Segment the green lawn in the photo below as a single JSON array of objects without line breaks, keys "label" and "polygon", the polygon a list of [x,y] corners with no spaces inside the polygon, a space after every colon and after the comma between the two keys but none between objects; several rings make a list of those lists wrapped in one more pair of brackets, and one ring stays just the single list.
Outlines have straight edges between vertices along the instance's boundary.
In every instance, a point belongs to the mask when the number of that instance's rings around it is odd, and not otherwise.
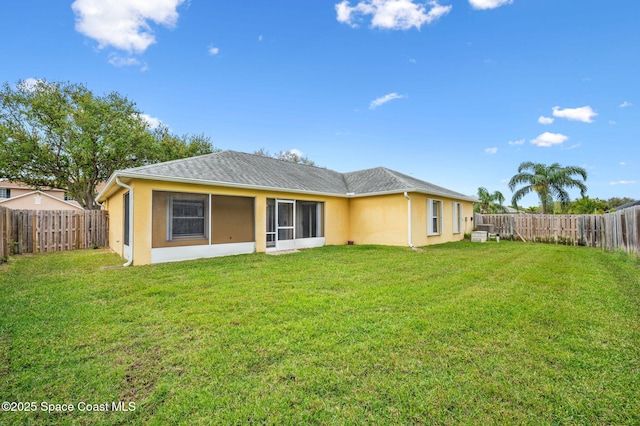
[{"label": "green lawn", "polygon": [[[481,244],[465,242],[428,247],[422,253],[403,248],[363,246],[326,247],[283,256],[250,255],[141,267],[103,269],[108,265],[121,265],[122,259],[101,250],[15,257],[0,267],[0,400],[11,402],[36,402],[36,412],[0,412],[0,424],[394,424],[640,424],[640,262],[625,255],[591,248],[506,242]],[[91,408],[110,408],[119,401],[135,411],[85,412],[83,403],[104,405]],[[75,411],[45,412],[42,404],[74,404]]]}]

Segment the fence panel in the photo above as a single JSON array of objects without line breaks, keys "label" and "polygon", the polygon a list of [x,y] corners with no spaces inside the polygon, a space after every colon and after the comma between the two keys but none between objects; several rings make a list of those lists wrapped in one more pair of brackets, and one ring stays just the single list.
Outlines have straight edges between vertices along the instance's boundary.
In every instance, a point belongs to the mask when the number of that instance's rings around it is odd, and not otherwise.
[{"label": "fence panel", "polygon": [[89,210],[85,211],[70,211],[62,210],[50,211],[16,210],[0,207],[0,259],[5,258],[13,254],[51,252],[108,246],[108,215],[106,211]]},{"label": "fence panel", "polygon": [[0,259],[3,259],[7,257],[11,254],[12,245],[13,215],[11,214],[11,210],[4,207],[0,207]]},{"label": "fence panel", "polygon": [[493,214],[489,215],[475,214],[474,219],[475,224],[493,224],[495,232],[506,238],[521,239],[528,241],[550,242],[562,244],[585,245],[591,247],[598,247],[608,250],[622,250],[640,255],[640,205],[615,212],[599,215],[550,215],[528,214]]}]

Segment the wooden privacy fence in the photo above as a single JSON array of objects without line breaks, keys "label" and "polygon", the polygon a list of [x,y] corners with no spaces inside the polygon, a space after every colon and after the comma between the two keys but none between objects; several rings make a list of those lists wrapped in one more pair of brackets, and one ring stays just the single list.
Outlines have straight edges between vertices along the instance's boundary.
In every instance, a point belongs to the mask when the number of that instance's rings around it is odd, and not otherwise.
[{"label": "wooden privacy fence", "polygon": [[546,242],[575,245],[583,245],[593,247],[598,247],[608,250],[622,250],[640,255],[640,205],[615,212],[599,215],[551,215],[529,214],[493,214],[489,215],[475,214],[474,222],[476,226],[484,224],[493,225],[494,232],[505,238],[521,239],[527,241]]},{"label": "wooden privacy fence", "polygon": [[74,211],[56,210],[52,211],[16,210],[0,207],[0,258],[5,258],[13,254],[49,252],[108,246],[108,215],[106,211],[87,210],[83,211]]}]

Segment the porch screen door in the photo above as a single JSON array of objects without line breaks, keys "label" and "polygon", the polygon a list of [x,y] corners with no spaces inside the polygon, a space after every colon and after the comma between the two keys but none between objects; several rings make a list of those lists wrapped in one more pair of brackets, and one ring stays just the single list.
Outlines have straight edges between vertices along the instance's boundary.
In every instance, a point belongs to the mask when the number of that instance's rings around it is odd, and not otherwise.
[{"label": "porch screen door", "polygon": [[295,202],[292,200],[276,200],[276,222],[277,226],[276,231],[276,250],[288,250],[296,248],[294,240],[295,236]]}]

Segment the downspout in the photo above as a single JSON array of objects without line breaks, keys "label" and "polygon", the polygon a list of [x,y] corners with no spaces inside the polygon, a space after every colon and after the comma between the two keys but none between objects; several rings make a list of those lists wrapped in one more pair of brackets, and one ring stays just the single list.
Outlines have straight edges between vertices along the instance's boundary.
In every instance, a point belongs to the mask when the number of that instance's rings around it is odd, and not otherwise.
[{"label": "downspout", "polygon": [[411,199],[407,192],[404,192],[404,197],[407,199],[408,203],[408,243],[409,247],[414,248],[414,246],[412,242],[412,216],[411,203]]},{"label": "downspout", "polygon": [[131,265],[133,261],[133,226],[133,205],[134,197],[133,188],[130,186],[121,182],[119,176],[116,176],[116,183],[120,186],[124,188],[129,190],[129,213],[128,211],[129,219],[129,239],[128,244],[130,248],[130,257],[127,262],[123,264],[123,267],[127,267]]}]

